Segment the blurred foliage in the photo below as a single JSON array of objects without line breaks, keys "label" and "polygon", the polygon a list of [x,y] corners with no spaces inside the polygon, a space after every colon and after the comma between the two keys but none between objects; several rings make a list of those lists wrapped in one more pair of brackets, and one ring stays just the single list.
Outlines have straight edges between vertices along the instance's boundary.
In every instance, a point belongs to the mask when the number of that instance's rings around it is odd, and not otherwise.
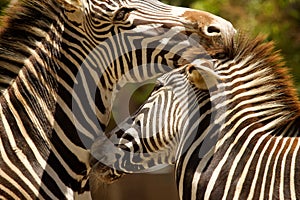
[{"label": "blurred foliage", "polygon": [[10,0],[1,0],[0,3],[0,14],[4,13],[3,12],[3,9],[9,4]]},{"label": "blurred foliage", "polygon": [[288,67],[290,68],[299,92],[300,92],[300,0],[224,0],[164,0],[165,3],[198,9],[210,12],[220,16],[228,20],[239,30],[247,32],[251,35],[254,36],[260,33],[268,35],[268,39],[275,41],[276,48],[281,50],[282,54],[284,57]]}]

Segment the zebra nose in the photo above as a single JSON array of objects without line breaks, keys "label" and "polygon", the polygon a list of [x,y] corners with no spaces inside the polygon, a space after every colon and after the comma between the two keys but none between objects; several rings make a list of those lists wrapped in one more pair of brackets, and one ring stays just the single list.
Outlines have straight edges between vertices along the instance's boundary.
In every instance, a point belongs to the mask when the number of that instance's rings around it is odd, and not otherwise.
[{"label": "zebra nose", "polygon": [[221,30],[218,26],[212,25],[208,26],[206,26],[204,30],[207,35],[213,35],[217,34],[217,35],[221,33]]},{"label": "zebra nose", "polygon": [[210,36],[231,36],[235,35],[237,31],[236,30],[230,22],[220,17],[212,15],[213,20],[212,21],[210,24],[206,25],[202,23],[203,28],[202,29],[205,35]]},{"label": "zebra nose", "polygon": [[236,31],[232,24],[228,21],[220,17],[214,15],[210,13],[202,11],[188,10],[190,11],[186,11],[183,15],[186,20],[190,21],[193,26],[194,31],[199,31],[203,34],[210,37],[219,36],[225,37],[229,36],[232,37],[236,32]]}]

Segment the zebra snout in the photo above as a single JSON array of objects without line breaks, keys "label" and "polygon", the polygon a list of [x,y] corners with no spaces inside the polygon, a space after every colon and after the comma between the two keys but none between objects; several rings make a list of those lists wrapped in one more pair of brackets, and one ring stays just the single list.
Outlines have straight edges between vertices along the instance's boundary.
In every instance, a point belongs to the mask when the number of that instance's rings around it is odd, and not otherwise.
[{"label": "zebra snout", "polygon": [[202,11],[188,10],[183,15],[183,16],[186,20],[190,21],[193,26],[194,31],[198,31],[208,37],[217,37],[219,36],[223,38],[229,38],[233,37],[236,33],[236,30],[230,22],[222,18],[207,12]]},{"label": "zebra snout", "polygon": [[101,163],[106,164],[104,165],[112,167],[117,161],[117,156],[115,156],[123,152],[117,147],[115,145],[110,139],[104,136],[101,136],[95,140],[90,150],[91,156],[90,164]]},{"label": "zebra snout", "polygon": [[92,169],[91,170],[90,176],[92,176],[94,180],[98,180],[105,183],[109,184],[114,182],[123,176],[126,173],[118,171],[115,167],[118,161],[118,157],[123,153],[121,149],[116,146],[115,145],[113,140],[110,140],[114,138],[115,137],[108,138],[105,136],[101,136],[96,139],[91,147],[90,152],[90,158],[89,162]]},{"label": "zebra snout", "polygon": [[96,159],[95,158],[91,158],[90,161],[92,167],[91,171],[89,175],[93,180],[97,180],[97,182],[101,182],[104,183],[109,184],[113,183],[121,178],[126,173],[119,172],[114,170],[108,166],[105,165],[100,162]]},{"label": "zebra snout", "polygon": [[210,26],[206,26],[205,29],[204,29],[207,35],[212,34],[220,34],[221,33],[221,29],[217,26],[213,25],[208,25]]}]

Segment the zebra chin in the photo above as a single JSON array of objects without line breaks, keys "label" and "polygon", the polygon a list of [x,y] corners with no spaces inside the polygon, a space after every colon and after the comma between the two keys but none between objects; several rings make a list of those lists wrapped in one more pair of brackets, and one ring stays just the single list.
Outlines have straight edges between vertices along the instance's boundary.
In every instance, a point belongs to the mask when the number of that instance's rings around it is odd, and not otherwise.
[{"label": "zebra chin", "polygon": [[89,175],[92,181],[93,180],[94,184],[98,184],[99,182],[99,181],[106,184],[111,184],[117,181],[126,174],[125,172],[121,172],[114,169],[102,163],[97,159],[91,156],[90,161],[91,167],[92,167],[91,171]]}]

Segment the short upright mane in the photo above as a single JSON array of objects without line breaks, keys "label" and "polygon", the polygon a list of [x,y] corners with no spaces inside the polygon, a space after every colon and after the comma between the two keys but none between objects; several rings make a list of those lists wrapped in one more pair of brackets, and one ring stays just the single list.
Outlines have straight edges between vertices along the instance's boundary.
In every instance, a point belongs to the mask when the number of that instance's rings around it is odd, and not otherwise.
[{"label": "short upright mane", "polygon": [[[247,61],[242,67],[250,66],[253,64],[252,68],[250,67],[251,72],[267,69],[268,74],[261,73],[261,75],[273,77],[272,81],[272,85],[277,86],[274,89],[274,94],[275,92],[277,97],[276,101],[281,103],[293,113],[296,114],[293,116],[300,116],[300,106],[299,99],[297,93],[296,88],[293,83],[292,78],[287,67],[286,67],[282,57],[279,51],[275,50],[275,46],[273,42],[267,42],[265,36],[260,35],[253,39],[250,38],[244,34],[238,34],[236,38],[231,38],[225,39],[224,45],[223,49],[218,49],[218,55],[222,56],[223,63],[229,62],[238,63],[247,59]],[[202,58],[204,53],[202,49],[192,48],[186,52],[186,56],[189,61]],[[210,55],[213,59],[215,55],[211,55],[209,51],[205,53]],[[239,68],[234,70],[240,70]]]},{"label": "short upright mane", "polygon": [[50,32],[51,25],[57,20],[60,15],[52,7],[58,7],[54,1],[48,0],[34,1],[28,0],[24,0],[10,8],[5,12],[6,16],[1,18],[2,26],[0,30],[0,92],[11,84],[11,82],[17,75],[19,71],[24,65],[24,61],[29,58],[32,52],[31,51],[36,49],[38,43],[44,39],[46,33]]},{"label": "short upright mane", "polygon": [[234,42],[229,40],[226,44],[230,44],[227,51],[229,58],[238,62],[240,60],[250,56],[253,57],[248,61],[247,66],[256,63],[261,63],[257,69],[258,70],[268,68],[270,74],[272,74],[275,78],[273,84],[277,86],[273,90],[280,94],[281,99],[277,99],[285,105],[289,107],[293,112],[297,113],[297,116],[300,116],[300,104],[296,88],[294,85],[292,76],[290,75],[289,70],[286,66],[283,58],[278,50],[275,50],[274,42],[266,42],[266,37],[261,35],[258,36],[254,39],[249,39],[247,36],[239,35]]}]

